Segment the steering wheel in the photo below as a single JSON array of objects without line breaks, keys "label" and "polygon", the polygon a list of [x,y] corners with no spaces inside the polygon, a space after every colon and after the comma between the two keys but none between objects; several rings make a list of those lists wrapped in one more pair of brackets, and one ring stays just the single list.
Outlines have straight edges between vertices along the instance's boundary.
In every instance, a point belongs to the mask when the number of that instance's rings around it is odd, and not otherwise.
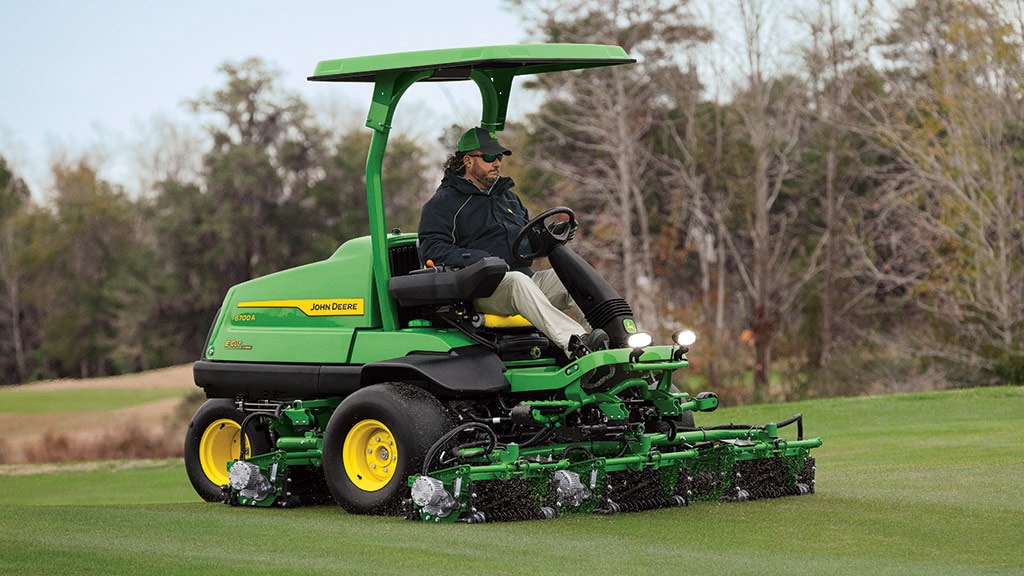
[{"label": "steering wheel", "polygon": [[[522,229],[516,237],[512,244],[513,254],[521,260],[531,260],[542,257],[547,256],[555,246],[564,244],[570,240],[577,226],[574,212],[569,207],[556,207],[547,210],[530,220]],[[556,215],[566,215],[568,219],[558,232],[554,232],[551,228],[564,221],[555,222],[546,226],[545,221]],[[523,241],[529,237],[529,247],[534,249],[526,254],[521,250]]]}]

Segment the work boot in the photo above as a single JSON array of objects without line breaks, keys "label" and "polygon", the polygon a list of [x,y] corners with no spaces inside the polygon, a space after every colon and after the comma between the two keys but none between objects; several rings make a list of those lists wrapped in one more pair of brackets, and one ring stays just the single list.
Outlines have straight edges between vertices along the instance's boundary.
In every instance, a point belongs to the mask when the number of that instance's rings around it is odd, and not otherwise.
[{"label": "work boot", "polygon": [[581,335],[573,335],[570,339],[568,346],[569,356],[571,360],[577,360],[593,351],[605,349],[609,348],[609,337],[607,333],[599,328],[595,328],[589,333]]},{"label": "work boot", "polygon": [[595,328],[590,333],[586,334],[582,337],[584,343],[590,351],[604,350],[609,348],[610,339],[608,334],[603,330],[599,328]]}]

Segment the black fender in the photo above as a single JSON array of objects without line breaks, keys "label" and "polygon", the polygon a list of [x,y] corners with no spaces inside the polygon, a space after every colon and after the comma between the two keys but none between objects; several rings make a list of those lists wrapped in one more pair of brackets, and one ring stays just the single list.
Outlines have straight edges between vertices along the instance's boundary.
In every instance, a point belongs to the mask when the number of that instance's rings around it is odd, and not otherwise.
[{"label": "black fender", "polygon": [[481,346],[470,346],[443,352],[415,352],[404,356],[362,365],[333,365],[225,362],[202,359],[193,364],[195,384],[204,389],[208,398],[278,399],[283,400],[337,396],[344,397],[361,388],[384,382],[407,382],[422,387],[437,396],[453,396],[500,393],[510,390],[510,385],[504,375],[505,366],[494,352]]},{"label": "black fender", "polygon": [[437,396],[454,396],[492,394],[510,391],[510,385],[504,375],[505,367],[499,357],[493,352],[481,346],[470,346],[443,352],[414,352],[402,357],[365,364],[361,371],[361,386],[366,386],[379,382],[401,381],[419,385]]},{"label": "black fender", "polygon": [[194,383],[204,390],[208,398],[242,398],[252,400],[266,399],[287,400],[339,396],[344,397],[360,388],[359,366],[302,364],[229,362],[201,359],[193,364]]}]

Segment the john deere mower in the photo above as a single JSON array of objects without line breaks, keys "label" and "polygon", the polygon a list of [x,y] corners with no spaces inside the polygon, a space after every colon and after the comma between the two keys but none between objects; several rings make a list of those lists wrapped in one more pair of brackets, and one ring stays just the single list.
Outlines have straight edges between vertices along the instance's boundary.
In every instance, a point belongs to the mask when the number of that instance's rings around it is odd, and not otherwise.
[{"label": "john deere mower", "polygon": [[[502,259],[488,257],[463,267],[428,266],[417,257],[416,234],[387,231],[381,167],[397,103],[416,82],[473,81],[482,98],[481,127],[502,131],[513,81],[518,76],[634,63],[620,47],[603,45],[535,44],[412,52],[322,61],[308,80],[320,82],[370,82],[374,88],[366,125],[373,132],[365,171],[370,235],[346,241],[329,258],[244,282],[228,290],[201,357],[194,365],[195,382],[209,398],[194,414],[185,439],[185,463],[192,486],[204,500],[257,507],[336,503],[351,513],[398,515],[430,522],[478,522],[552,518],[567,513],[612,513],[685,506],[695,500],[738,501],[814,493],[815,462],[810,453],[822,440],[804,438],[801,415],[762,425],[696,426],[694,413],[716,410],[718,399],[711,391],[690,396],[673,386],[673,372],[686,367],[694,333],[683,331],[661,345],[637,327],[629,304],[568,244],[576,214],[562,206],[540,213],[521,230],[514,250],[525,259],[547,258],[592,325],[610,334],[610,348],[571,358],[521,318],[489,317],[473,309],[472,300],[489,295],[509,268]],[[795,427],[795,435],[779,436],[786,426]]]}]

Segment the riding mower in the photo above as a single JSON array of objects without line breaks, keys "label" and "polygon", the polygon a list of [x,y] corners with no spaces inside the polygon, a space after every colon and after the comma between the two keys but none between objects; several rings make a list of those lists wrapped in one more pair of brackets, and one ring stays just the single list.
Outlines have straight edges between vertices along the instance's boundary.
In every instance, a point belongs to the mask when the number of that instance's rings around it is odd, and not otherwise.
[{"label": "riding mower", "polygon": [[[810,452],[822,439],[804,439],[801,415],[765,425],[696,426],[694,413],[716,410],[718,399],[711,391],[690,396],[673,386],[673,372],[688,367],[687,353],[696,336],[684,330],[660,346],[636,326],[629,304],[582,258],[568,246],[576,215],[565,207],[538,214],[520,232],[513,249],[524,259],[547,258],[592,326],[608,333],[610,346],[570,357],[522,318],[491,317],[474,310],[472,301],[490,294],[509,268],[501,258],[486,258],[465,266],[436,266],[419,261],[415,234],[386,229],[381,173],[384,154],[397,102],[415,82],[471,80],[482,97],[481,127],[502,131],[513,79],[527,75],[634,63],[617,45],[535,44],[424,51],[322,61],[308,80],[322,82],[373,82],[374,90],[366,124],[373,132],[365,171],[371,235],[346,241],[329,258],[241,283],[228,290],[193,374],[208,399],[193,416],[185,440],[184,462],[193,487],[204,500],[256,507],[336,503],[350,513],[398,515],[429,522],[478,522],[552,518],[567,513],[613,513],[688,505],[694,500],[738,501],[813,493],[815,466]],[[779,428],[796,424],[796,438],[781,438]]]}]

